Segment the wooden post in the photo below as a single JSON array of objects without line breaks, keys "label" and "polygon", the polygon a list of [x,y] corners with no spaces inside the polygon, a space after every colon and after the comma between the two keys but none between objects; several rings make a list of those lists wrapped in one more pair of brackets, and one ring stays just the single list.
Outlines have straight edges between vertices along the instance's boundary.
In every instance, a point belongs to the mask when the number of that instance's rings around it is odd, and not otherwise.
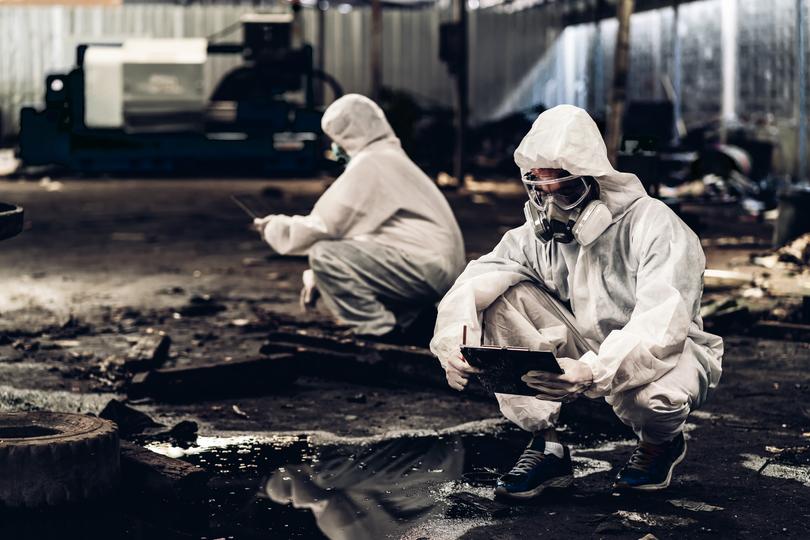
[{"label": "wooden post", "polygon": [[457,90],[456,95],[457,107],[456,136],[454,158],[454,176],[457,180],[459,187],[463,185],[466,172],[465,145],[467,126],[468,102],[468,33],[467,0],[454,0],[457,13],[457,23],[459,27],[459,38],[460,42],[456,80]]},{"label": "wooden post", "polygon": [[627,82],[629,67],[630,29],[630,21],[634,8],[634,0],[618,0],[617,9],[618,28],[614,61],[614,78],[611,93],[606,135],[608,157],[615,167],[622,136],[622,120],[626,104]]},{"label": "wooden post", "polygon": [[374,101],[379,101],[382,87],[382,63],[383,31],[382,8],[381,0],[371,0],[371,57],[370,61],[371,65],[371,96]]}]

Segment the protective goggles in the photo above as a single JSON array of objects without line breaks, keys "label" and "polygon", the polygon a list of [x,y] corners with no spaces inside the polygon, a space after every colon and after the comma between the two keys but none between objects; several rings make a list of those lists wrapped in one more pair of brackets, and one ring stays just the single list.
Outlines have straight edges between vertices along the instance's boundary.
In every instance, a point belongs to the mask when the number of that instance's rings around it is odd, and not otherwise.
[{"label": "protective goggles", "polygon": [[539,208],[546,208],[548,204],[552,203],[562,210],[569,210],[574,208],[582,202],[588,195],[591,189],[591,184],[585,176],[575,175],[559,178],[540,179],[528,171],[523,176],[522,180],[531,201]]}]

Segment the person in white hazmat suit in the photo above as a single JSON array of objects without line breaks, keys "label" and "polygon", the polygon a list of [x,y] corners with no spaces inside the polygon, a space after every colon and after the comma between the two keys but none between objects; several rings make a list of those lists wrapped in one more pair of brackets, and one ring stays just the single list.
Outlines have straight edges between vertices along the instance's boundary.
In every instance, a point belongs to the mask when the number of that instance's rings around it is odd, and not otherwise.
[{"label": "person in white hazmat suit", "polygon": [[674,468],[686,455],[683,427],[690,412],[700,406],[721,377],[722,339],[705,331],[699,314],[705,258],[698,238],[664,203],[647,195],[637,176],[614,171],[597,127],[585,110],[563,104],[540,114],[514,154],[529,196],[525,209],[527,223],[506,233],[492,252],[470,263],[441,302],[431,348],[444,367],[450,386],[462,391],[474,370],[459,353],[465,326],[468,343],[552,350],[565,374],[530,371],[522,379],[538,396],[496,395],[503,415],[534,436],[512,470],[498,479],[497,495],[519,498],[534,497],[547,488],[569,486],[573,480],[570,450],[559,443],[554,428],[562,403],[584,396],[605,399],[621,421],[633,429],[640,440],[631,458],[617,476],[614,488],[650,490],[667,488]]},{"label": "person in white hazmat suit", "polygon": [[465,264],[463,238],[449,204],[434,183],[406,155],[381,109],[371,100],[361,95],[350,94],[340,98],[328,107],[322,119],[322,130],[332,139],[334,152],[347,155],[348,163],[344,171],[319,199],[308,216],[272,215],[256,220],[255,224],[268,244],[279,254],[308,255],[310,268],[303,276],[302,305],[312,307],[319,292],[330,311],[356,334],[390,339],[399,338],[420,312],[434,305],[448,289]]}]

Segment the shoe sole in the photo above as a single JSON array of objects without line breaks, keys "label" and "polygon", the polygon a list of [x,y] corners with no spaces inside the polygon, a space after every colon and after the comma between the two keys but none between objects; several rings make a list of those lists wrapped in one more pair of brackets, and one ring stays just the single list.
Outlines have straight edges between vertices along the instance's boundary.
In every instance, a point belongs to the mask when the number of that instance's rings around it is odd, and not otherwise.
[{"label": "shoe sole", "polygon": [[684,442],[684,447],[682,452],[676,459],[671,466],[664,482],[657,484],[651,484],[640,486],[634,486],[618,485],[614,484],[614,489],[624,489],[640,491],[657,491],[665,489],[669,487],[674,469],[674,468],[684,460],[687,452],[687,445],[685,440]]},{"label": "shoe sole", "polygon": [[573,483],[574,478],[573,475],[568,475],[550,479],[531,490],[524,492],[511,493],[496,487],[495,494],[500,497],[506,497],[516,499],[529,499],[537,497],[546,489],[564,489],[570,487]]}]

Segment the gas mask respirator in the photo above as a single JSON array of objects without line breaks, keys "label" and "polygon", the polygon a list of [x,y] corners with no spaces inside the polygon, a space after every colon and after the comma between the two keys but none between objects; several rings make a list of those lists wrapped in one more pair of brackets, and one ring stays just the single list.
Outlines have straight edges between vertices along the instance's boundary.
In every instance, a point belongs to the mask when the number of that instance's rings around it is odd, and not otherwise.
[{"label": "gas mask respirator", "polygon": [[339,145],[335,142],[332,142],[330,148],[333,158],[333,160],[341,164],[346,165],[350,162],[350,157],[346,151]]},{"label": "gas mask respirator", "polygon": [[524,215],[533,228],[536,236],[542,242],[554,241],[564,243],[575,241],[585,247],[596,240],[612,222],[612,216],[606,205],[599,198],[599,186],[593,177],[575,175],[551,179],[539,179],[529,172],[523,176],[523,183],[530,198],[524,206]]}]

